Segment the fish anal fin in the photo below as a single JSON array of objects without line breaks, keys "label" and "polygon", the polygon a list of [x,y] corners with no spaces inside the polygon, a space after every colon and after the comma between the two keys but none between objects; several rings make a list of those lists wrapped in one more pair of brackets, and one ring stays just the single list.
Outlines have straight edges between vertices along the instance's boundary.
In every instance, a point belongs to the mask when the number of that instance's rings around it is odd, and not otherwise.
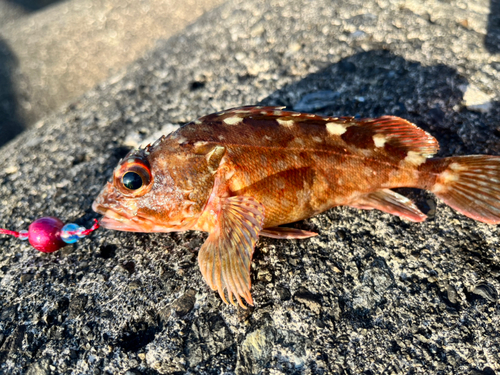
[{"label": "fish anal fin", "polygon": [[[206,282],[213,290],[217,290],[225,304],[229,302],[236,305],[233,299],[233,295],[242,308],[246,308],[242,301],[242,297],[250,305],[254,305],[250,291],[251,286],[250,267],[255,246],[264,221],[264,207],[253,198],[244,196],[236,196],[222,199],[217,204],[218,209],[215,227],[211,230],[207,239],[200,249],[198,257],[199,267]],[[225,298],[226,292],[228,300]]]},{"label": "fish anal fin", "polygon": [[350,207],[365,209],[377,209],[381,211],[401,217],[414,222],[421,222],[425,220],[427,216],[421,212],[411,200],[389,189],[384,189],[359,197],[356,201],[349,204]]},{"label": "fish anal fin", "polygon": [[316,236],[319,234],[317,233],[293,228],[283,227],[270,227],[264,229],[260,232],[260,236],[262,236],[279,239],[303,239]]}]

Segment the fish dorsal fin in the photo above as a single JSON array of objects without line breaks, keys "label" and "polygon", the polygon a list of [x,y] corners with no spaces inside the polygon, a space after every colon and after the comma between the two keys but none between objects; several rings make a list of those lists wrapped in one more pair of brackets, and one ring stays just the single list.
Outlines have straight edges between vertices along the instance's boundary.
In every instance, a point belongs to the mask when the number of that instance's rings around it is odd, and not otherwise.
[{"label": "fish dorsal fin", "polygon": [[[403,161],[411,165],[419,165],[439,150],[439,144],[435,138],[409,121],[393,116],[383,116],[378,118],[356,119],[352,117],[327,117],[318,115],[288,111],[282,107],[262,106],[247,106],[243,107],[230,109],[205,116],[194,122],[194,124],[207,124],[221,126],[221,129],[230,129],[235,132],[234,127],[243,126],[247,129],[252,126],[257,127],[265,125],[267,132],[275,132],[273,136],[283,136],[291,133],[294,137],[300,134],[304,136],[314,134],[317,139],[333,140],[333,144],[340,137],[345,143],[356,148],[386,151],[388,155]],[[212,138],[213,129],[207,128],[205,137]],[[198,134],[201,129],[191,128]]]},{"label": "fish dorsal fin", "polygon": [[421,212],[411,200],[389,189],[385,189],[367,194],[360,197],[350,204],[351,207],[363,209],[377,209],[384,212],[399,216],[414,222],[420,222],[426,220],[426,215]]},{"label": "fish dorsal fin", "polygon": [[346,128],[345,132],[341,135],[342,139],[348,143],[365,143],[365,147],[370,146],[377,148],[385,148],[388,152],[392,152],[398,154],[408,162],[418,164],[435,154],[439,149],[439,144],[435,138],[415,125],[401,118],[392,116],[384,116],[374,119],[370,119],[354,120],[354,126],[348,123],[345,124]]},{"label": "fish dorsal fin", "polygon": [[278,116],[282,113],[291,113],[284,110],[285,106],[243,106],[241,107],[236,107],[210,114],[202,117],[197,120],[199,122],[209,121],[219,119],[226,122],[226,124],[231,125],[238,125],[242,119],[249,117],[256,116]]},{"label": "fish dorsal fin", "polygon": [[224,302],[228,303],[225,296],[226,291],[230,303],[235,304],[232,296],[235,296],[240,306],[246,308],[241,299],[242,296],[250,306],[253,302],[250,291],[251,286],[250,267],[255,245],[264,222],[264,207],[253,198],[245,196],[235,196],[221,199],[217,205],[219,209],[213,210],[217,217],[215,224],[206,241],[202,246],[199,252],[198,261],[203,277],[211,288],[218,291]]}]

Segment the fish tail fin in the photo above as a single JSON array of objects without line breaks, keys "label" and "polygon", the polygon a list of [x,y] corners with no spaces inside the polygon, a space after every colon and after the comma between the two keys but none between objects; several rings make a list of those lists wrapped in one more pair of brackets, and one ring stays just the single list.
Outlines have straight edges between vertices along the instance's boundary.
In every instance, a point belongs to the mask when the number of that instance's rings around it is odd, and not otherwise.
[{"label": "fish tail fin", "polygon": [[500,224],[500,156],[476,155],[437,159],[432,159],[428,161],[431,171],[437,176],[432,186],[428,186],[429,190],[457,211],[473,219],[490,224]]}]

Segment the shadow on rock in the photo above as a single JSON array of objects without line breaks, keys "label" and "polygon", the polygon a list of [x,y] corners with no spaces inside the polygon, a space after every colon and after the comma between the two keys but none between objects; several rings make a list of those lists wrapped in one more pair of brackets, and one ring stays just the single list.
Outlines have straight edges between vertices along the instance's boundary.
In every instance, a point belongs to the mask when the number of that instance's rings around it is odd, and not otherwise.
[{"label": "shadow on rock", "polygon": [[356,54],[326,67],[296,83],[287,86],[277,91],[261,102],[267,105],[284,105],[295,110],[336,116],[378,117],[384,115],[393,115],[402,117],[418,125],[438,139],[441,146],[440,156],[480,153],[500,153],[497,120],[500,110],[498,103],[492,102],[489,112],[472,112],[463,104],[464,92],[470,83],[453,68],[444,65],[424,66],[417,62],[408,61],[386,50],[374,50]]},{"label": "shadow on rock", "polygon": [[63,1],[61,0],[6,0],[17,5],[22,6],[25,10],[30,11],[32,12],[37,11],[50,5],[56,3]]},{"label": "shadow on rock", "polygon": [[18,115],[18,99],[13,84],[14,71],[17,65],[17,62],[15,57],[6,43],[0,39],[0,147],[8,142],[25,129],[25,125]]},{"label": "shadow on rock", "polygon": [[487,32],[485,39],[485,46],[490,53],[500,53],[500,0],[490,0],[490,12],[488,17]]}]

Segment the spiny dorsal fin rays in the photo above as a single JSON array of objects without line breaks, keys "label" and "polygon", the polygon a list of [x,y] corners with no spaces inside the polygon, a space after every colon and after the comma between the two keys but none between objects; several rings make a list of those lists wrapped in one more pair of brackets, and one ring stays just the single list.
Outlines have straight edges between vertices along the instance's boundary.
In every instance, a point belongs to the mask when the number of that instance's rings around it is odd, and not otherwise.
[{"label": "spiny dorsal fin rays", "polygon": [[325,117],[313,114],[301,113],[286,110],[281,107],[255,106],[234,108],[202,117],[197,121],[211,123],[220,123],[230,127],[237,126],[248,126],[247,120],[254,119],[276,120],[276,126],[293,128],[293,124],[307,124],[324,125],[326,135],[333,135],[340,136],[346,143],[363,148],[369,147],[380,148],[389,145],[393,151],[399,150],[405,156],[409,156],[407,162],[418,164],[435,154],[439,149],[439,145],[436,139],[426,132],[408,121],[394,116],[384,116],[377,118],[356,119],[352,117]]},{"label": "spiny dorsal fin rays", "polygon": [[235,304],[232,296],[235,296],[240,306],[246,308],[241,299],[242,296],[250,306],[253,302],[250,291],[251,284],[250,275],[250,267],[255,245],[264,221],[264,207],[253,198],[244,196],[236,196],[222,199],[216,228],[212,231],[200,250],[198,258],[200,269],[205,280],[212,289],[218,291],[223,301],[228,304],[225,294],[225,290],[230,303]]}]

